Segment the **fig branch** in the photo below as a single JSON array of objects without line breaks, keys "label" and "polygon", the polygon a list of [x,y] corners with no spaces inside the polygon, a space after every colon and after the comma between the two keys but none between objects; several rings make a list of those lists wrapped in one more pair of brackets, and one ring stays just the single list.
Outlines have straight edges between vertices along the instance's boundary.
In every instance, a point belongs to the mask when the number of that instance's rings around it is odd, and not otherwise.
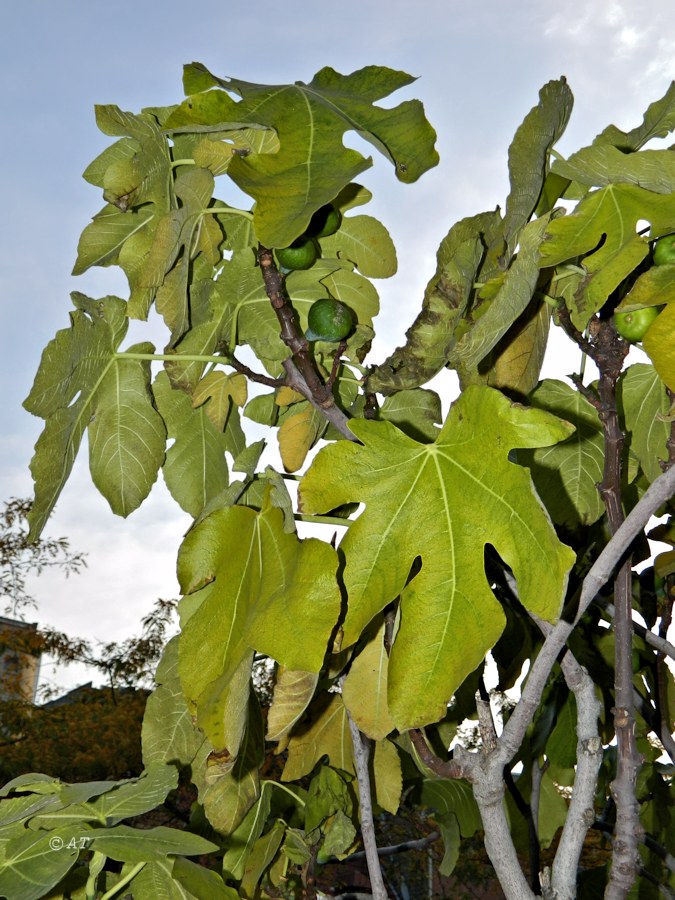
[{"label": "fig branch", "polygon": [[[640,834],[639,807],[635,795],[637,777],[641,764],[641,756],[637,748],[633,688],[632,653],[633,622],[632,615],[632,582],[631,559],[629,555],[623,559],[614,581],[615,618],[615,700],[614,717],[618,748],[617,773],[611,788],[617,810],[614,846],[607,897],[624,897],[634,882],[638,860],[638,839]],[[624,520],[621,480],[622,466],[621,459],[625,438],[620,425],[616,397],[616,386],[630,345],[618,335],[610,320],[591,319],[590,341],[584,341],[584,349],[597,365],[600,375],[598,383],[596,404],[604,436],[604,464],[603,479],[599,488],[606,510],[610,533],[614,536]]]},{"label": "fig branch", "polygon": [[281,363],[286,373],[285,384],[302,395],[333,424],[345,438],[355,441],[355,437],[348,427],[348,418],[336,404],[332,391],[332,382],[324,383],[309,349],[309,343],[298,326],[294,311],[287,298],[284,287],[284,280],[275,263],[272,250],[259,245],[257,257],[261,270],[266,292],[280,325],[280,337],[289,349],[292,355]]}]

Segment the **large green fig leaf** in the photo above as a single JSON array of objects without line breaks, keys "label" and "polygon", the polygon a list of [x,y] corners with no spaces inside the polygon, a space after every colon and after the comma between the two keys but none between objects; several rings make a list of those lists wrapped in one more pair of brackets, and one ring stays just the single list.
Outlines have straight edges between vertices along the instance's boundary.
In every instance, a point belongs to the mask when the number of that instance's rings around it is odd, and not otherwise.
[{"label": "large green fig leaf", "polygon": [[[167,128],[217,125],[223,123],[255,124],[276,130],[281,145],[278,153],[239,155],[229,163],[228,173],[239,187],[255,199],[255,230],[262,244],[270,247],[285,247],[307,228],[313,211],[334,199],[340,191],[373,162],[341,144],[344,132],[355,130],[393,162],[398,180],[410,183],[439,162],[434,146],[435,134],[424,115],[420,101],[407,101],[387,110],[374,103],[414,80],[409,74],[371,65],[345,77],[327,66],[318,72],[309,84],[261,85],[213,75],[197,62],[185,67],[184,84],[188,98],[166,121]],[[241,101],[232,100],[230,93],[240,95]]]},{"label": "large green fig leaf", "polygon": [[520,233],[519,250],[511,265],[504,275],[496,294],[480,308],[480,315],[462,335],[448,355],[448,363],[462,374],[468,374],[486,357],[530,304],[539,278],[539,250],[548,222],[548,215],[527,224]]},{"label": "large green fig leaf", "polygon": [[675,155],[669,150],[644,150],[633,153],[626,153],[616,147],[606,144],[594,144],[573,154],[566,160],[557,160],[553,167],[553,171],[569,179],[589,186],[604,186],[614,183],[630,183],[657,193],[672,193],[675,188]]},{"label": "large green fig leaf", "polygon": [[634,151],[638,150],[653,138],[665,137],[675,129],[675,82],[671,82],[664,96],[651,104],[647,109],[640,125],[628,132],[624,132],[613,125],[609,126],[595,138],[593,144],[609,144],[624,151]]},{"label": "large green fig leaf", "polygon": [[247,703],[246,720],[237,756],[233,763],[228,759],[225,767],[221,766],[220,754],[209,753],[202,763],[198,756],[192,765],[193,780],[198,789],[200,803],[202,803],[209,822],[217,831],[228,835],[238,828],[260,796],[267,794],[260,782],[260,768],[264,760],[264,735],[262,715],[255,693],[249,689],[246,699]]},{"label": "large green fig leaf", "polygon": [[150,228],[157,215],[152,204],[123,212],[111,204],[107,204],[84,229],[79,240],[77,257],[72,274],[80,275],[92,266],[106,266],[118,263],[121,249],[125,242],[136,234]]},{"label": "large green fig leaf", "polygon": [[[321,667],[330,635],[339,614],[340,600],[336,579],[337,555],[331,546],[316,539],[299,541],[296,535],[285,532],[283,511],[273,506],[268,496],[260,512],[241,506],[222,508],[208,516],[188,533],[179,552],[178,573],[182,591],[191,595],[182,602],[181,615],[184,622],[180,648],[180,668],[182,684],[187,697],[196,704],[205,727],[209,719],[208,707],[218,702],[210,686],[217,681],[225,685],[251,650],[259,650],[290,669],[318,672]],[[207,733],[218,750],[219,731],[210,727]]]},{"label": "large green fig leaf", "polygon": [[514,395],[528,396],[538,383],[546,351],[550,327],[551,310],[549,304],[535,296],[524,314],[517,319],[491,352],[488,358],[481,363],[481,373],[487,362],[489,367],[485,376],[487,384]]},{"label": "large green fig leaf", "polygon": [[675,344],[672,338],[675,328],[675,303],[668,303],[665,308],[652,323],[645,334],[643,341],[643,348],[650,358],[659,376],[671,391],[675,391]]},{"label": "large green fig leaf", "polygon": [[266,740],[284,742],[282,749],[285,747],[286,737],[304,713],[315,692],[320,674],[289,670],[279,666],[276,675],[272,703],[268,711]]},{"label": "large green fig leaf", "polygon": [[[148,698],[144,715],[141,734],[143,763],[147,767],[162,763],[172,763],[181,767],[189,765],[204,743],[204,736],[194,725],[192,717],[181,688],[178,667],[178,646],[179,638],[176,636],[167,643],[155,676],[157,686]],[[171,723],[170,728],[166,727],[167,721]]]},{"label": "large green fig leaf", "polygon": [[29,517],[32,540],[39,536],[70,473],[84,433],[94,414],[94,403],[101,381],[112,364],[116,352],[126,332],[128,321],[125,316],[126,304],[119,298],[107,297],[97,301],[76,292],[71,295],[76,308],[70,315],[71,327],[60,330],[45,349],[30,393],[23,405],[30,412],[45,419],[45,427],[36,445],[30,469],[35,483],[35,498]]},{"label": "large green fig leaf", "polygon": [[331,767],[354,774],[353,746],[351,738],[347,709],[340,694],[325,694],[315,701],[311,707],[307,726],[291,735],[288,745],[288,755],[282,776],[282,781],[295,781],[310,773],[323,756],[327,756]]},{"label": "large green fig leaf", "polygon": [[[528,472],[508,460],[511,448],[548,446],[569,436],[573,426],[545,412],[516,406],[494,389],[471,386],[454,405],[435,443],[419,444],[389,424],[356,419],[349,424],[361,444],[341,442],[321,450],[301,484],[300,501],[304,512],[322,513],[348,502],[365,502],[365,510],[345,535],[340,547],[345,557],[344,581],[349,600],[344,626],[344,645],[354,644],[372,618],[397,596],[401,595],[401,624],[392,649],[389,671],[389,707],[399,731],[440,720],[454,691],[485,656],[503,631],[505,616],[490,589],[484,566],[484,547],[491,543],[514,573],[524,607],[551,621],[558,615],[574,553],[558,541],[549,518],[534,491]],[[421,570],[407,583],[415,559],[421,560]]]},{"label": "large green fig leaf", "polygon": [[104,134],[125,137],[100,155],[85,171],[84,176],[90,182],[103,187],[105,199],[122,210],[148,203],[154,204],[161,213],[176,205],[173,190],[172,164],[168,141],[152,115],[142,113],[138,115],[123,111],[115,105],[96,105],[96,120],[99,128]]}]

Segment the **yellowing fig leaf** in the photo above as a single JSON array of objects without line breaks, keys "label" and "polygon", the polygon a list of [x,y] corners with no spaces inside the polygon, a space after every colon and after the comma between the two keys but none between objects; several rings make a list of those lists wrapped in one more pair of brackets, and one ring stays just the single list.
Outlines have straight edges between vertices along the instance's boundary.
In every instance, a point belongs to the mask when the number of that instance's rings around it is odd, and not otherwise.
[{"label": "yellowing fig leaf", "polygon": [[200,381],[193,393],[193,406],[197,408],[203,405],[207,416],[220,431],[224,430],[232,405],[243,407],[247,399],[247,380],[241,373],[227,374],[221,371],[212,371]]},{"label": "yellowing fig leaf", "polygon": [[373,766],[375,799],[378,805],[393,815],[397,813],[400,805],[402,790],[402,778],[401,761],[395,744],[388,740],[381,740],[374,744]]},{"label": "yellowing fig leaf", "polygon": [[395,727],[389,712],[387,699],[388,656],[384,643],[384,635],[385,627],[383,622],[381,627],[357,657],[353,661],[343,686],[343,700],[359,730],[371,739],[380,740],[386,737]]},{"label": "yellowing fig leaf", "polygon": [[[206,726],[210,709],[219,704],[216,681],[226,690],[230,678],[250,650],[259,650],[288,668],[317,672],[321,667],[329,638],[339,614],[340,600],[336,578],[337,556],[332,547],[316,539],[299,541],[296,535],[285,533],[283,511],[272,506],[268,495],[260,512],[241,506],[220,509],[205,518],[188,533],[179,553],[178,573],[182,591],[192,595],[181,602],[181,616],[184,623],[180,646],[180,674],[185,695],[196,704],[200,721]],[[207,734],[215,746],[219,738],[219,730],[210,728]]]},{"label": "yellowing fig leaf", "polygon": [[675,390],[675,345],[672,338],[675,327],[675,303],[669,303],[649,328],[644,337],[642,344],[643,348],[652,361],[659,376],[670,390]]},{"label": "yellowing fig leaf", "polygon": [[668,459],[667,443],[671,430],[671,424],[667,420],[670,405],[665,386],[654,367],[643,364],[632,364],[622,376],[619,384],[621,402],[630,449],[638,458],[641,468],[651,483],[663,473],[660,462]]},{"label": "yellowing fig leaf", "polygon": [[287,742],[287,737],[306,709],[314,694],[319,678],[319,674],[287,669],[279,666],[275,681],[272,704],[268,710],[266,740],[283,742],[279,749],[285,749]]},{"label": "yellowing fig leaf", "polygon": [[[365,502],[365,509],[340,543],[345,559],[344,581],[349,600],[344,626],[344,646],[354,643],[372,618],[400,593],[401,621],[389,661],[389,709],[399,731],[440,720],[454,691],[485,656],[503,631],[505,618],[490,589],[484,569],[484,546],[491,544],[514,573],[524,607],[551,621],[558,615],[574,553],[558,541],[548,515],[534,491],[527,471],[508,460],[511,448],[547,446],[569,437],[573,426],[543,411],[519,407],[491,388],[468,387],[452,409],[435,443],[421,445],[388,423],[355,420],[349,424],[361,444],[341,442],[321,450],[301,484],[300,495],[303,511],[320,514],[348,502]],[[406,584],[413,564],[419,557],[422,569]]]},{"label": "yellowing fig leaf", "polygon": [[331,766],[349,773],[354,773],[353,748],[350,732],[347,710],[339,694],[324,694],[323,698],[310,708],[312,712],[310,724],[298,734],[292,735],[288,743],[288,755],[282,776],[282,781],[291,781],[296,780],[310,773],[321,758],[327,756]]},{"label": "yellowing fig leaf", "polygon": [[304,402],[300,406],[300,411],[285,418],[278,432],[279,449],[286,471],[295,472],[302,466],[307,454],[325,429],[325,420],[319,412],[308,403]]}]

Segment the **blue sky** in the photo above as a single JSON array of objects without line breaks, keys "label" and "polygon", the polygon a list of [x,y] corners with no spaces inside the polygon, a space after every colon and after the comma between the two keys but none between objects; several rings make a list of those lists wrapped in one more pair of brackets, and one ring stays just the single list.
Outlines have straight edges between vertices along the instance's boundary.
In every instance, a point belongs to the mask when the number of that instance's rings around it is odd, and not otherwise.
[{"label": "blue sky", "polygon": [[[642,4],[625,0],[559,0],[555,2],[484,0],[479,4],[442,0],[343,0],[338,4],[289,0],[283,3],[200,0],[198,4],[128,0],[106,3],[95,0],[24,0],[3,10],[1,179],[6,222],[0,247],[0,320],[4,426],[0,438],[0,499],[31,493],[28,464],[41,424],[21,409],[45,343],[68,323],[69,291],[77,289],[94,296],[115,292],[125,297],[125,282],[114,269],[70,277],[79,234],[102,204],[97,190],[83,181],[80,172],[110,141],[95,128],[93,104],[114,103],[130,111],[180,101],[182,64],[197,59],[216,73],[269,84],[308,79],[325,64],[346,73],[370,64],[386,65],[420,77],[384,105],[419,96],[437,133],[441,164],[413,186],[400,185],[381,159],[362,179],[376,195],[369,211],[388,225],[399,251],[399,275],[381,285],[381,354],[396,345],[415,315],[423,288],[433,271],[437,244],[456,219],[502,204],[507,190],[506,153],[512,135],[546,81],[565,74],[576,98],[572,120],[559,149],[565,154],[584,144],[611,121],[624,129],[638,123],[646,106],[662,95],[675,75],[675,21],[670,0]],[[157,596],[175,596],[174,560],[180,537],[188,522],[159,486],[144,507],[126,521],[115,518],[90,483],[84,453],[59,503],[49,533],[69,535],[74,547],[90,554],[87,573],[66,581],[57,576],[44,576],[32,586],[40,601],[39,621],[81,635],[108,639],[127,636]],[[70,684],[82,674],[74,670],[64,680]]]}]

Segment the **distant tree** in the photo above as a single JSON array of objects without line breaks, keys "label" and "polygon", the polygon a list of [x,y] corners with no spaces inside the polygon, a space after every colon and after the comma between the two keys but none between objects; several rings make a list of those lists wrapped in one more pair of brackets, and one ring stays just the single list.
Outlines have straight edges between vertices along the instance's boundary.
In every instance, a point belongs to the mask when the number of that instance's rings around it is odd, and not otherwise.
[{"label": "distant tree", "polygon": [[[69,781],[127,777],[141,772],[141,724],[153,673],[165,645],[175,609],[175,601],[158,599],[150,612],[141,621],[141,633],[120,641],[97,641],[73,636],[49,627],[37,627],[21,621],[5,620],[1,635],[0,653],[14,664],[0,667],[0,779],[5,780],[36,770]],[[26,584],[29,574],[41,574],[49,566],[61,567],[67,574],[78,573],[86,563],[84,554],[71,551],[67,537],[28,542],[26,519],[32,505],[28,500],[14,499],[5,502],[0,515],[0,545],[3,597],[8,600],[7,611],[19,617],[27,607],[37,607],[37,601],[28,592]],[[77,662],[85,665],[104,678],[104,688],[84,686],[57,700],[51,699],[60,692],[58,685],[41,685],[37,695],[43,703],[35,702],[32,691],[20,690],[29,661],[47,654],[60,666]]]},{"label": "distant tree", "polygon": [[49,568],[61,569],[67,576],[81,571],[86,565],[85,553],[71,551],[68,539],[64,537],[54,539],[41,537],[37,540],[28,540],[28,526],[27,521],[32,505],[29,499],[12,498],[4,502],[0,512],[0,595],[5,605],[5,613],[16,618],[23,618],[23,611],[28,607],[37,608],[37,601],[27,590],[27,579],[31,574],[38,575]]},{"label": "distant tree", "polygon": [[174,617],[177,601],[158,598],[151,610],[141,621],[141,634],[118,642],[114,641],[106,642],[81,639],[47,627],[37,630],[36,639],[39,650],[55,658],[56,662],[65,665],[76,662],[84,664],[102,675],[109,686],[113,700],[118,689],[151,687],[154,671],[168,639],[168,632]]},{"label": "distant tree", "polygon": [[28,772],[43,772],[64,781],[75,782],[118,779],[139,775],[143,768],[141,757],[141,727],[148,691],[128,689],[116,692],[114,697],[109,690],[88,685],[72,692],[61,699],[39,706],[5,704],[3,719],[16,736],[0,743],[0,779],[3,783]]}]

